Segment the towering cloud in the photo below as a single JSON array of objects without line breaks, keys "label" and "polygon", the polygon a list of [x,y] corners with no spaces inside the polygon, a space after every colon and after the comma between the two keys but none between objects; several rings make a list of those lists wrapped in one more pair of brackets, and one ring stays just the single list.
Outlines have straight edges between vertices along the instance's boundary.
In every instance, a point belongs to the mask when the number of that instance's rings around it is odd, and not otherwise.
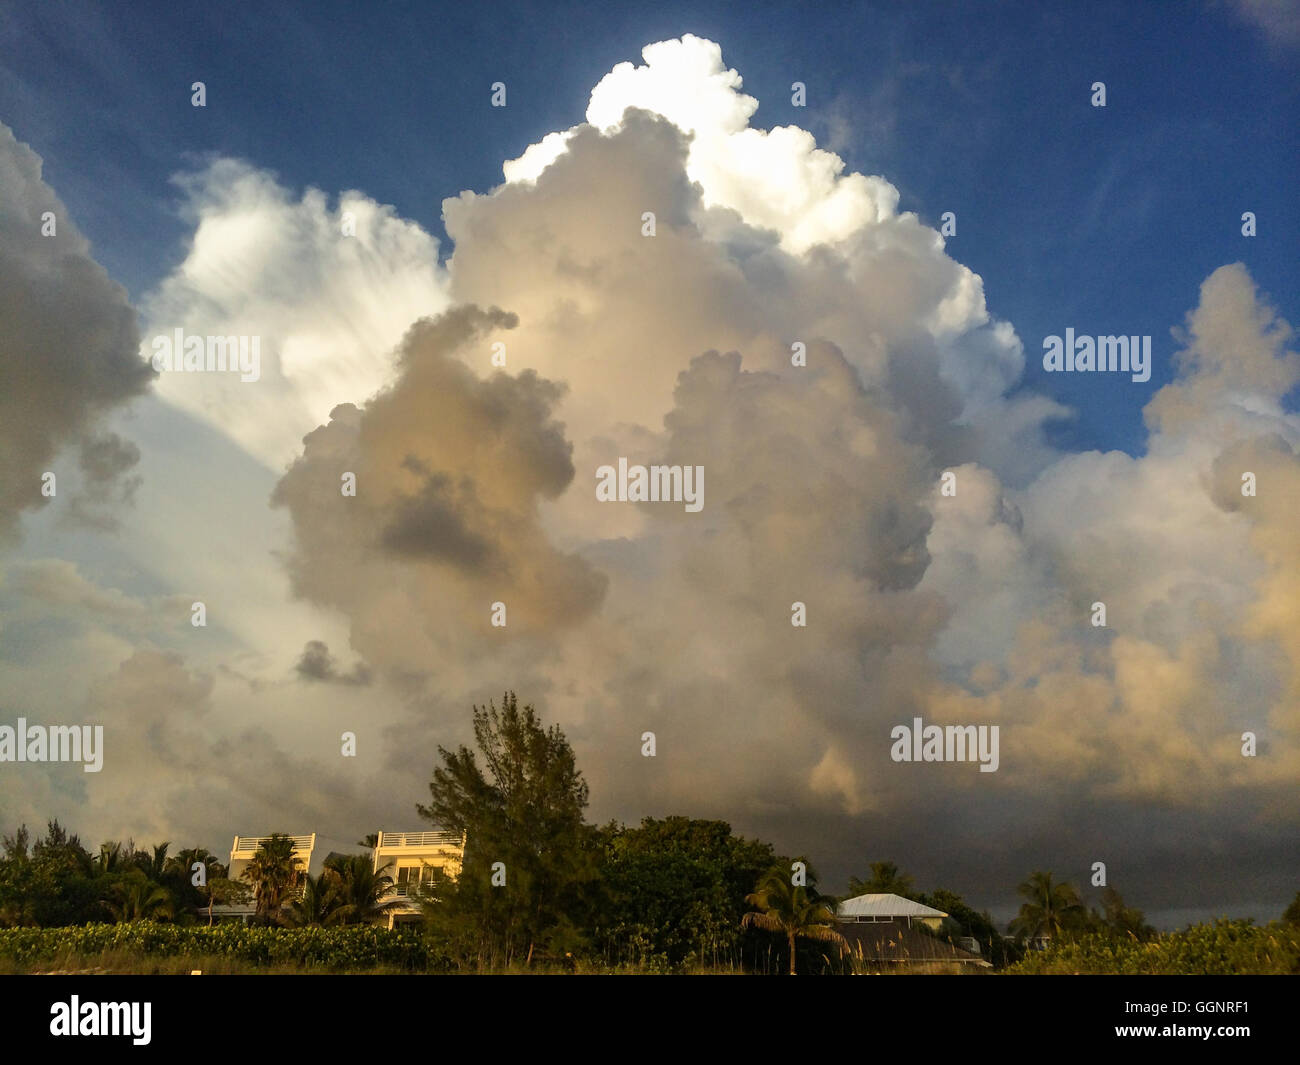
[{"label": "towering cloud", "polygon": [[[1150,403],[1150,453],[1057,455],[1043,443],[1042,425],[1061,408],[1034,395],[1007,398],[1024,368],[1020,340],[985,310],[980,279],[947,257],[937,234],[896,210],[898,196],[882,179],[850,175],[799,131],[750,130],[754,105],[712,44],[691,37],[646,48],[646,67],[620,66],[595,89],[586,124],[548,138],[505,167],[506,186],[446,201],[452,299],[514,313],[506,372],[489,379],[489,338],[446,346],[483,385],[537,372],[568,387],[553,399],[572,444],[576,477],[542,507],[543,528],[609,584],[604,597],[539,666],[553,711],[597,753],[590,772],[619,809],[643,808],[646,797],[713,811],[897,811],[936,793],[980,795],[990,827],[1025,817],[1027,796],[1062,787],[1124,802],[1167,801],[1203,809],[1216,789],[1263,788],[1296,772],[1294,750],[1278,744],[1268,765],[1241,758],[1240,732],[1287,722],[1278,699],[1294,662],[1272,601],[1284,550],[1257,527],[1289,506],[1287,475],[1271,474],[1272,498],[1248,521],[1209,490],[1224,448],[1265,430],[1274,434],[1260,469],[1291,461],[1296,422],[1278,404],[1295,377],[1287,327],[1258,299],[1242,267],[1225,267],[1206,282],[1178,379]],[[444,654],[409,634],[459,616],[460,588],[504,547],[451,518],[469,504],[444,482],[433,499],[413,483],[397,512],[333,558],[301,549],[294,563],[349,588],[329,600],[349,610],[359,651],[435,675],[445,697]],[[928,720],[1002,723],[1004,751],[997,781],[890,765],[888,729],[916,712]],[[709,497],[703,512],[596,500],[593,473],[620,457],[705,467]],[[407,543],[437,557],[416,615],[358,605],[398,602],[359,560]],[[492,663],[521,667],[509,639],[483,633],[483,587],[472,609],[438,645],[484,658],[482,671],[456,671],[466,700],[492,689]],[[490,434],[479,435],[496,466],[474,465],[473,488],[526,507],[536,494]],[[663,754],[652,770],[637,763],[635,739],[657,729]],[[406,378],[396,392],[439,406],[448,389]],[[412,464],[400,447],[385,458],[389,475]],[[956,496],[939,493],[941,471],[956,472]],[[1089,623],[1098,600],[1110,610],[1105,629]],[[807,627],[791,625],[793,603],[805,604]],[[300,540],[319,524],[294,517]]]},{"label": "towering cloud", "polygon": [[[463,727],[468,706],[513,686],[574,740],[598,817],[677,813],[721,817],[842,866],[872,846],[998,884],[1024,873],[1023,861],[1057,860],[1076,878],[1099,848],[1130,871],[1149,861],[1154,837],[1183,851],[1211,838],[1232,849],[1241,818],[1274,842],[1295,829],[1300,762],[1300,585],[1294,518],[1300,510],[1300,423],[1285,399],[1299,377],[1291,332],[1239,263],[1213,272],[1184,328],[1176,378],[1149,401],[1146,453],[1058,453],[1043,430],[1064,408],[1023,388],[1024,350],[1012,326],[988,313],[981,278],[952,258],[884,178],[851,173],[799,128],[752,128],[756,105],[713,43],[689,36],[645,48],[643,65],[620,64],[594,89],[585,122],[550,135],[504,166],[504,185],[443,202],[453,255],[440,267],[432,238],[354,192],[333,211],[315,191],[296,200],[265,173],[224,161],[184,181],[198,228],[188,259],[145,303],[150,327],[264,336],[260,382],[163,376],[162,394],[215,426],[280,476],[271,499],[292,526],[282,554],[294,594],[337,627],[281,649],[277,677],[351,682],[292,685],[338,707],[362,699],[392,772],[426,774],[434,743]],[[913,722],[1000,726],[999,769],[890,760],[891,730]],[[704,468],[704,508],[599,500],[596,471],[619,461]],[[140,651],[110,683],[193,687],[182,663]],[[353,768],[312,767],[318,791],[302,812],[359,788]],[[297,774],[309,764],[265,746],[260,767]],[[1244,731],[1259,735],[1260,756],[1241,756]],[[313,721],[310,708],[294,705],[282,725]],[[69,574],[47,572],[41,586],[72,587]],[[640,756],[643,732],[656,732],[656,757]],[[355,211],[358,236],[342,234],[344,211]]]}]

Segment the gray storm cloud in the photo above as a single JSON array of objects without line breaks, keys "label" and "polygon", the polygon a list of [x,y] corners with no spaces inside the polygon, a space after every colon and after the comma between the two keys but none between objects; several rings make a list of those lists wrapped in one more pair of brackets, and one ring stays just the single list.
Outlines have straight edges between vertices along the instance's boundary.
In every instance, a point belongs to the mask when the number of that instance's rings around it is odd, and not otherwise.
[{"label": "gray storm cloud", "polygon": [[[592,612],[603,595],[605,579],[578,557],[555,550],[542,531],[537,512],[539,501],[560,495],[574,476],[569,444],[551,414],[564,389],[529,372],[479,379],[450,354],[471,344],[486,350],[488,336],[507,332],[516,322],[511,314],[465,307],[414,325],[398,350],[398,379],[362,407],[340,405],[330,421],[306,437],[303,454],[278,484],[273,501],[288,508],[295,526],[295,551],[290,562],[294,591],[312,601],[344,610],[352,620],[353,645],[371,664],[427,673],[455,647],[471,657],[492,653],[492,604],[504,603],[507,631],[541,640]],[[355,475],[356,496],[344,495],[344,475]]]},{"label": "gray storm cloud", "polygon": [[314,640],[307,643],[295,667],[295,671],[302,680],[348,685],[368,685],[371,681],[371,671],[362,663],[358,663],[350,671],[341,671],[327,644],[322,641]]},{"label": "gray storm cloud", "polygon": [[[43,180],[41,158],[0,123],[0,335],[0,538],[12,540],[17,534],[19,514],[50,501],[42,492],[42,474],[56,473],[56,492],[63,474],[67,488],[78,487],[73,506],[76,516],[100,523],[109,519],[104,505],[129,496],[135,483],[124,476],[139,459],[137,448],[104,428],[105,417],[117,406],[146,391],[154,374],[137,356],[139,340],[134,313],[125,293],[92,258],[88,242],[77,230],[66,208]],[[53,235],[43,235],[52,223]]]}]

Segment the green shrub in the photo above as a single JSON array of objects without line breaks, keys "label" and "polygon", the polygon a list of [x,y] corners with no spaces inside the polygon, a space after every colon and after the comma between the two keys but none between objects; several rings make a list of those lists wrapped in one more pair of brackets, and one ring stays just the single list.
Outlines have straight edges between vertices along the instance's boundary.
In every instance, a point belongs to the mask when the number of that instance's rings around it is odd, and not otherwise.
[{"label": "green shrub", "polygon": [[1180,932],[1162,934],[1148,942],[1091,934],[1073,942],[1061,942],[1042,952],[1030,952],[1023,960],[1005,971],[1014,974],[1217,975],[1254,974],[1300,974],[1300,929],[1280,923],[1259,927],[1249,920],[1219,920],[1211,924],[1194,925]]},{"label": "green shrub", "polygon": [[384,967],[412,971],[438,971],[448,968],[447,960],[418,931],[390,930],[367,926],[288,928],[260,927],[226,924],[210,927],[179,926],[145,921],[114,925],[102,924],[57,928],[22,928],[0,929],[0,957],[21,966],[50,962],[65,957],[88,958],[108,952],[146,957],[200,956],[223,957],[256,965],[317,967],[350,970]]}]

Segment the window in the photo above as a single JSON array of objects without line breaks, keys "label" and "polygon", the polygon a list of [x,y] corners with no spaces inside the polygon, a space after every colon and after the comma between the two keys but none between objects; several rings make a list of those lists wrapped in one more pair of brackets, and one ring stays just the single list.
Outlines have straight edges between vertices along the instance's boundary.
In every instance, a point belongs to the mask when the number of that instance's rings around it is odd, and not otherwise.
[{"label": "window", "polygon": [[398,867],[396,875],[396,888],[398,894],[406,894],[419,887],[431,885],[434,879],[435,870],[434,866],[412,865]]}]

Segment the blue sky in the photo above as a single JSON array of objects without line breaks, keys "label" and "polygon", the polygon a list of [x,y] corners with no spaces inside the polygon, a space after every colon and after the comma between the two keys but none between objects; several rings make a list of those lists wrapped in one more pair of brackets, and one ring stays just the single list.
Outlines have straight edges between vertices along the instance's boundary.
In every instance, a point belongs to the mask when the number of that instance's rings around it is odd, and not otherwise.
[{"label": "blue sky", "polygon": [[[1299,155],[1297,49],[1276,44],[1228,4],[840,4],[831,6],[662,4],[649,11],[602,5],[495,4],[486,9],[420,4],[327,3],[276,7],[174,3],[135,3],[129,21],[91,3],[8,5],[0,30],[0,116],[44,157],[46,179],[59,191],[110,273],[138,297],[182,258],[187,231],[168,178],[198,155],[224,153],[275,171],[290,188],[359,189],[441,236],[440,203],[465,188],[483,192],[501,182],[500,164],[543,136],[581,120],[591,88],[617,61],[637,61],[643,44],[691,32],[717,41],[760,105],[754,126],[800,123],[855,170],[888,178],[902,194],[901,205],[937,228],[942,211],[956,211],[959,225],[949,253],[982,276],[991,312],[1014,323],[1029,356],[1025,383],[1076,409],[1078,417],[1051,425],[1052,441],[1066,449],[1143,450],[1141,407],[1170,376],[1171,327],[1182,323],[1200,281],[1218,266],[1240,260],[1292,320],[1300,287],[1300,207],[1289,179]],[[1148,384],[1041,373],[1041,340],[1070,326],[1082,333],[1152,335],[1155,366]],[[487,107],[489,84],[507,82],[509,107]],[[189,84],[207,83],[208,109],[190,107]],[[808,84],[808,108],[791,107],[789,83]],[[1108,88],[1105,109],[1089,106],[1090,86],[1100,79]],[[1260,235],[1242,237],[1240,215],[1254,210]]]}]

